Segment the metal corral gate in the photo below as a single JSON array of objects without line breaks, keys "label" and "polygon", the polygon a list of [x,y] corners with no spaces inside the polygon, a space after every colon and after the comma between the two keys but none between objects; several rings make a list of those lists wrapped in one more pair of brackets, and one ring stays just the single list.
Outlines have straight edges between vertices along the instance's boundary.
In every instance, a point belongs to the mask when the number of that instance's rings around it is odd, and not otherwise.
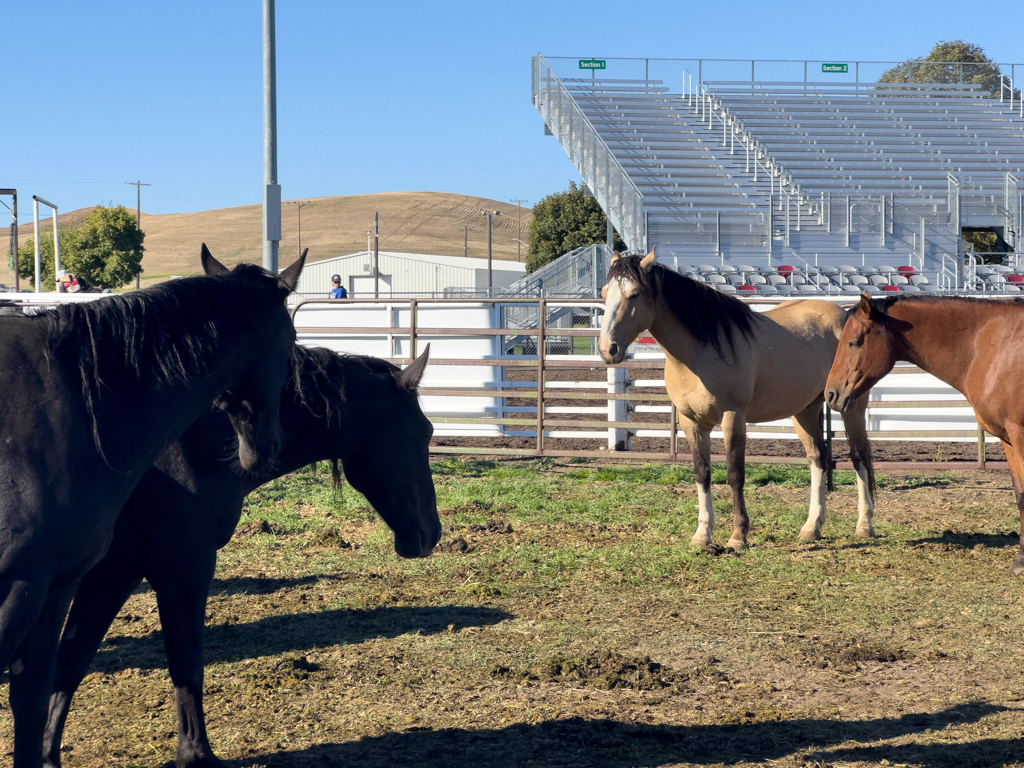
[{"label": "metal corral gate", "polygon": [[[595,352],[603,302],[583,299],[524,299],[508,301],[425,299],[384,299],[380,300],[316,300],[301,302],[292,313],[300,343],[385,358],[398,365],[406,364],[430,343],[431,359],[420,389],[422,408],[435,427],[435,437],[475,438],[456,445],[432,445],[433,453],[529,456],[628,458],[671,462],[689,457],[678,452],[679,431],[670,428],[677,416],[664,391],[664,356],[651,339],[641,339],[625,363],[607,367]],[[871,391],[868,414],[869,437],[874,440],[923,440],[939,442],[978,442],[979,466],[985,465],[984,442],[999,442],[981,431],[970,406],[960,393],[916,367],[901,364]],[[790,420],[749,426],[750,439],[797,439]],[[632,450],[633,438],[664,438],[665,450]],[[748,453],[752,460],[775,463],[803,463],[803,458],[758,456],[755,442]],[[835,437],[844,437],[842,421],[822,409]],[[747,303],[760,312],[784,299],[760,299]],[[589,441],[592,447],[560,448],[557,443],[567,439]],[[920,466],[937,467],[938,462],[920,462]]]}]

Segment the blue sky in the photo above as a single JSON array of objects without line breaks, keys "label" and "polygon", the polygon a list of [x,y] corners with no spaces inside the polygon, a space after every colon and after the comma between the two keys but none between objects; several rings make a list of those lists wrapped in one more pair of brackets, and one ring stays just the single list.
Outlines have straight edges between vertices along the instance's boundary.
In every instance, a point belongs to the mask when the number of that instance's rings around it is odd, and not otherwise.
[{"label": "blue sky", "polygon": [[[1019,40],[1024,5],[1015,0],[986,0],[983,12],[965,13],[963,2],[833,0],[829,2],[557,2],[325,2],[277,1],[279,173],[285,199],[406,190],[432,190],[534,202],[579,177],[529,101],[530,56],[539,51],[549,55],[849,60],[897,60],[926,54],[936,40],[961,38],[980,45],[995,61],[1024,62]],[[261,0],[56,2],[3,4],[6,118],[0,123],[0,187],[17,186],[23,202],[38,194],[66,211],[100,202],[135,206],[135,190],[123,181],[140,179],[154,185],[143,190],[143,210],[150,213],[184,212],[260,202],[262,181]]]}]

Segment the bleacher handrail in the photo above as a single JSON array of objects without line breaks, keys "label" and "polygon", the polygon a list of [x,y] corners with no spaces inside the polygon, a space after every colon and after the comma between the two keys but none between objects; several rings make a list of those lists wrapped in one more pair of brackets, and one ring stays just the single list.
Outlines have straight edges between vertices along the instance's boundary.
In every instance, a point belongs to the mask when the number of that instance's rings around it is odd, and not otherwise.
[{"label": "bleacher handrail", "polygon": [[[580,172],[584,182],[613,221],[618,218],[617,231],[631,250],[640,250],[646,247],[646,216],[644,206],[644,196],[579,105],[571,92],[548,64],[543,55],[537,54],[534,58],[532,70],[533,102],[542,115],[548,128],[559,140]],[[566,111],[569,117],[568,140],[563,135],[563,100],[568,104]],[[583,130],[578,152],[573,132],[574,121],[578,121]],[[616,183],[611,179],[613,169],[617,177],[618,197],[616,201],[613,187]],[[604,165],[604,183],[601,182],[600,165]],[[557,94],[557,106],[553,105],[552,93]],[[587,149],[588,141],[593,147],[588,158]]]}]

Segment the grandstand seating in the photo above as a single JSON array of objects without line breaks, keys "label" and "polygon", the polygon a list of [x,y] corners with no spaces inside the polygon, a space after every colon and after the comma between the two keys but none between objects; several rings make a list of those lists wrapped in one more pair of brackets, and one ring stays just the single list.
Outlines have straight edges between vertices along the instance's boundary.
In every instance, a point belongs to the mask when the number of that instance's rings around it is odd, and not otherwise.
[{"label": "grandstand seating", "polygon": [[[638,246],[656,246],[657,260],[715,285],[720,290],[756,295],[879,292],[930,292],[957,287],[984,292],[1018,292],[1024,278],[1013,263],[1001,271],[984,266],[961,270],[958,226],[1002,226],[1012,236],[1009,180],[1024,176],[1024,118],[976,85],[889,84],[856,82],[704,81],[684,95],[658,79],[627,79],[552,75],[535,80],[535,102],[547,121],[556,89],[559,109],[573,103],[603,148],[588,144],[570,120],[548,125],[584,173],[582,161],[606,153],[604,172],[584,178],[599,194],[613,162],[641,195],[646,241]],[[602,201],[615,222],[621,198],[607,193]],[[954,195],[974,194],[969,203],[953,206]]]}]

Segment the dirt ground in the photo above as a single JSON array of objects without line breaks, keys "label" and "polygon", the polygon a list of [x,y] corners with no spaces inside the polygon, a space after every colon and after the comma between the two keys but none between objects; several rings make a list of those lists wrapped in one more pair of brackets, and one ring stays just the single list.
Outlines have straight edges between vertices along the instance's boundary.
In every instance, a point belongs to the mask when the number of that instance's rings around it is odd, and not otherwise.
[{"label": "dirt ground", "polygon": [[[743,553],[690,549],[695,495],[683,477],[670,468],[605,468],[599,463],[542,460],[530,463],[452,462],[435,468],[444,537],[431,559],[400,562],[391,551],[388,531],[348,490],[340,507],[306,503],[309,488],[327,477],[293,478],[255,494],[242,522],[259,519],[223,551],[207,615],[207,710],[212,741],[232,767],[516,766],[625,768],[629,766],[996,766],[1024,764],[1023,584],[1005,572],[1019,543],[1008,475],[1004,471],[890,472],[880,477],[876,540],[852,538],[857,496],[848,476],[830,497],[830,519],[823,542],[803,544],[794,535],[806,512],[807,487],[800,474],[748,481],[753,546]],[[65,767],[161,766],[173,759],[175,713],[153,593],[144,584],[123,609],[75,701],[64,747]],[[9,755],[13,724],[1,689],[0,744]],[[723,521],[729,520],[728,488],[716,483],[715,496]]]}]

